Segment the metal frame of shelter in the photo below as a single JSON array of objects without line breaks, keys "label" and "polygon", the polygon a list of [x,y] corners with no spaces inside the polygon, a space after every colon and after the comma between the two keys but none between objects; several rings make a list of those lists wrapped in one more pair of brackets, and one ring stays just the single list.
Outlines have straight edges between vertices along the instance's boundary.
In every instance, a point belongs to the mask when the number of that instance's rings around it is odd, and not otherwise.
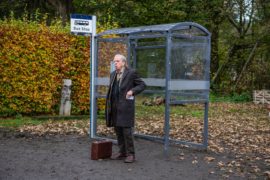
[{"label": "metal frame of shelter", "polygon": [[[97,98],[105,98],[104,94],[102,95],[97,92],[97,86],[101,85],[105,86],[109,86],[109,77],[99,77],[98,73],[99,51],[99,42],[122,43],[126,44],[127,50],[127,58],[129,65],[136,69],[137,65],[137,50],[142,49],[163,48],[165,61],[164,73],[165,73],[163,78],[143,78],[145,81],[148,87],[154,86],[159,83],[163,88],[162,92],[165,96],[165,110],[164,133],[164,137],[141,134],[135,134],[135,136],[150,140],[152,140],[164,142],[164,149],[166,153],[170,142],[178,144],[182,144],[195,147],[201,149],[207,149],[208,143],[208,117],[210,77],[209,78],[210,66],[210,62],[211,34],[205,27],[193,22],[182,22],[178,23],[127,28],[123,28],[104,31],[95,37],[95,53],[91,68],[92,73],[91,82],[91,103],[90,136],[92,138],[105,138],[103,137],[97,136]],[[175,104],[185,104],[188,103],[199,103],[204,105],[204,120],[202,134],[203,134],[202,143],[197,143],[193,142],[176,140],[169,137],[170,125],[170,105]],[[175,78],[176,74],[180,72],[174,62],[177,61],[177,65],[181,65],[183,62],[187,64],[190,61],[194,64],[192,59],[190,59],[191,56],[195,57],[194,53],[197,49],[200,59],[203,69],[199,79],[179,78]],[[140,46],[138,42],[144,38],[146,42],[157,38],[156,44]],[[153,93],[160,90],[153,89],[151,90],[147,90],[143,93]],[[160,39],[165,41],[160,44]],[[194,76],[194,73],[188,73]],[[183,61],[180,59],[184,59],[188,59]]]}]

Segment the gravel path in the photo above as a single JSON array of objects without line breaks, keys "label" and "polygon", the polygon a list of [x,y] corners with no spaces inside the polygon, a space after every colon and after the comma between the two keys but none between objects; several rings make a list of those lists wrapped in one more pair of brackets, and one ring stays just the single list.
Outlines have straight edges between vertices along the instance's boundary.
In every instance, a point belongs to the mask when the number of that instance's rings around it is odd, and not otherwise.
[{"label": "gravel path", "polygon": [[[165,158],[163,151],[163,145],[159,143],[139,139],[135,139],[135,143],[137,159],[136,163],[127,164],[122,161],[112,160],[99,160],[95,161],[90,159],[90,150],[91,142],[89,138],[84,136],[73,135],[59,136],[61,135],[39,137],[25,134],[4,132],[0,132],[0,180],[13,180],[17,179],[24,180],[45,180],[52,179],[58,180],[62,179],[69,180],[79,179],[86,180],[86,179],[93,180],[117,180],[121,179],[128,180],[153,180],[200,179],[243,179],[252,178],[251,174],[244,174],[240,175],[235,173],[228,173],[221,170],[216,166],[219,161],[225,162],[233,159],[229,154],[215,154],[210,152],[193,150],[181,147],[171,146],[169,150],[169,157]],[[211,156],[214,160],[209,162],[204,159]],[[114,145],[112,150],[116,151],[117,147]]]}]

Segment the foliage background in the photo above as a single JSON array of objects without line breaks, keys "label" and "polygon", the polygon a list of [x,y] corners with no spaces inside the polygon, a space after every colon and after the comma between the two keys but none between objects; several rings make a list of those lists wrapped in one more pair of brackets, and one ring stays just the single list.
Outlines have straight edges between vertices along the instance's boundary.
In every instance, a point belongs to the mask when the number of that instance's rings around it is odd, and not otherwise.
[{"label": "foliage background", "polygon": [[18,113],[25,114],[54,114],[58,112],[61,93],[62,79],[68,78],[72,80],[72,114],[85,113],[89,111],[89,60],[89,41],[89,37],[74,36],[69,34],[69,29],[60,27],[57,21],[54,25],[48,26],[41,22],[22,20],[15,20],[11,18],[1,21],[0,32],[0,60],[0,67],[1,71],[0,78],[0,116],[14,115]]},{"label": "foliage background", "polygon": [[[10,115],[18,113],[28,114],[57,113],[62,79],[69,78],[73,80],[73,110],[73,114],[88,112],[89,96],[89,38],[83,37],[74,37],[69,34],[68,26],[70,13],[95,14],[98,20],[98,31],[120,27],[127,27],[187,21],[193,21],[205,26],[212,34],[211,41],[211,92],[216,95],[223,95],[235,97],[244,93],[245,99],[251,99],[252,90],[270,89],[270,2],[266,0],[160,0],[139,1],[131,0],[126,1],[120,0],[60,0],[56,1],[52,0],[20,0],[16,1],[10,0],[1,0],[0,6],[0,115]],[[108,60],[106,52],[111,48],[105,47],[102,53]]]}]

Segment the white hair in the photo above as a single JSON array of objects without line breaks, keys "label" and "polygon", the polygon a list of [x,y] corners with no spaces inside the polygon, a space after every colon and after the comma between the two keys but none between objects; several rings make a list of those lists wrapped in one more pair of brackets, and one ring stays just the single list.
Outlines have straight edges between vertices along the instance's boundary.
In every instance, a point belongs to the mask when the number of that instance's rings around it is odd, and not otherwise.
[{"label": "white hair", "polygon": [[116,54],[115,57],[117,56],[120,57],[121,60],[125,63],[125,67],[129,67],[128,66],[127,60],[125,56],[121,54]]}]

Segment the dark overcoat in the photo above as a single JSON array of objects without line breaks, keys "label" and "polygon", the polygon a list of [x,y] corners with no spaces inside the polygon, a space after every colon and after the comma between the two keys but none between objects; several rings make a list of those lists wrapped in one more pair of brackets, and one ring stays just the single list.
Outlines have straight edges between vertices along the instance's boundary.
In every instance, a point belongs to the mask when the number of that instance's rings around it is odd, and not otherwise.
[{"label": "dark overcoat", "polygon": [[[119,90],[119,100],[116,108],[112,108],[112,87],[115,80],[116,82],[116,71],[113,71],[110,76],[110,82],[108,91],[106,99],[106,106],[105,110],[106,124],[109,127],[115,126],[124,127],[134,127],[135,110],[135,106],[134,99],[126,99],[126,95],[129,90],[133,90],[133,96],[135,96],[141,92],[146,88],[146,85],[143,80],[139,77],[137,72],[133,69],[125,68],[122,77],[120,81]],[[117,111],[117,114],[116,119],[113,119],[112,112],[113,111]]]}]

